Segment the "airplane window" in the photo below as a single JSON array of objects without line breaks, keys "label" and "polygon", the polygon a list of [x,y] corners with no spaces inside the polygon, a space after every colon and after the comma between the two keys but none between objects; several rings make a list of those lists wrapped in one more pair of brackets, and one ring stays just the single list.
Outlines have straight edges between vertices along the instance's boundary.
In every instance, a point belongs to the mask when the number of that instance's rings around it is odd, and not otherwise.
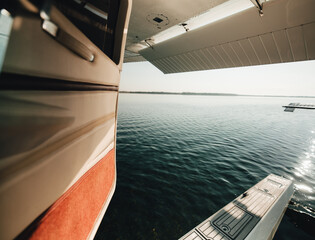
[{"label": "airplane window", "polygon": [[77,27],[98,47],[105,53],[108,57],[113,58],[114,41],[116,23],[118,14],[119,4],[119,0],[61,0],[56,2],[56,7]]}]

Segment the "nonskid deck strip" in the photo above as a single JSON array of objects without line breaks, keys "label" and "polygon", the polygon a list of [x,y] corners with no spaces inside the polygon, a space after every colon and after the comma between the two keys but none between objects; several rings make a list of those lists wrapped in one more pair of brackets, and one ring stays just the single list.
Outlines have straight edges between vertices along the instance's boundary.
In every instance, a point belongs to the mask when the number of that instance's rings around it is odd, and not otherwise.
[{"label": "nonskid deck strip", "polygon": [[[221,240],[225,239],[230,240],[257,239],[266,239],[272,235],[276,227],[279,220],[281,220],[283,211],[284,211],[293,192],[293,185],[291,181],[281,177],[271,174],[234,200],[182,237],[180,240]],[[263,228],[267,231],[256,231],[259,233],[253,233],[259,228]],[[273,221],[269,221],[270,217],[272,217]],[[263,236],[260,234],[266,234]]]}]

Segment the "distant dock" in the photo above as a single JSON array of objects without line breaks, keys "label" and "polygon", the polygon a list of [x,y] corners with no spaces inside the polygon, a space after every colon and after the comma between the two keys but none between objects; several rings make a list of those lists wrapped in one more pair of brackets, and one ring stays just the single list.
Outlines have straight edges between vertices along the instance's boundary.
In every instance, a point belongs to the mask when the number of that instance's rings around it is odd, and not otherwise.
[{"label": "distant dock", "polygon": [[287,112],[292,112],[296,109],[304,109],[313,110],[315,109],[315,105],[311,104],[305,104],[295,103],[291,103],[288,105],[282,107],[286,108],[283,110]]}]

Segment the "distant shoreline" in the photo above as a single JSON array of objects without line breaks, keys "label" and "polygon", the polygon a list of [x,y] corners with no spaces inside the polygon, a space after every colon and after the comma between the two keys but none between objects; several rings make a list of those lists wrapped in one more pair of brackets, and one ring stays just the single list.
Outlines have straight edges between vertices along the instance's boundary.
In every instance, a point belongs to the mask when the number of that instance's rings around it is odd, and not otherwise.
[{"label": "distant shoreline", "polygon": [[290,96],[272,95],[251,95],[241,94],[223,93],[204,93],[186,92],[154,92],[130,91],[119,91],[119,93],[141,94],[155,94],[174,95],[191,95],[210,96],[233,96],[237,97],[238,96],[257,97],[276,97],[295,98],[315,98],[315,96]]}]

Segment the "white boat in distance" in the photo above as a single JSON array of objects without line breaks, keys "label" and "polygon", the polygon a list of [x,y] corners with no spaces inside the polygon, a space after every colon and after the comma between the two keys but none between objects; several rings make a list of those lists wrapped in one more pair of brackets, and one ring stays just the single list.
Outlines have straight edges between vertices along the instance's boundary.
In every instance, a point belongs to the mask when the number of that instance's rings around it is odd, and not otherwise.
[{"label": "white boat in distance", "polygon": [[194,0],[151,0],[64,0],[2,0],[0,4],[0,77],[0,127],[1,131],[0,170],[0,239],[93,239],[101,220],[114,193],[116,182],[116,138],[118,93],[122,63],[147,60],[165,73],[171,73],[310,60],[315,60],[315,1],[311,0]]}]

